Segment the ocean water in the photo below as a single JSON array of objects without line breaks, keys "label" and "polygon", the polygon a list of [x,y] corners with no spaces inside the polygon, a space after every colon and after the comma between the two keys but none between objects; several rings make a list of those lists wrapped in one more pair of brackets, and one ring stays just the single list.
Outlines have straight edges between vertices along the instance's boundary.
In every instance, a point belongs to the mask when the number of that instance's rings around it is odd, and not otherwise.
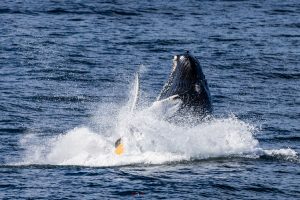
[{"label": "ocean water", "polygon": [[[129,198],[164,199],[300,199],[300,193],[300,2],[295,0],[279,1],[180,1],[173,2],[153,1],[49,1],[35,0],[17,1],[1,0],[0,8],[0,199],[125,199]],[[173,56],[187,50],[191,52],[199,59],[209,84],[214,106],[214,118],[191,128],[172,124],[165,120],[166,114],[171,116],[178,102],[165,104],[155,101],[171,70]],[[136,72],[140,72],[140,99],[136,110],[131,112],[130,107],[133,100],[134,77]],[[125,153],[120,156],[114,154],[114,143],[121,135],[124,140]]]}]

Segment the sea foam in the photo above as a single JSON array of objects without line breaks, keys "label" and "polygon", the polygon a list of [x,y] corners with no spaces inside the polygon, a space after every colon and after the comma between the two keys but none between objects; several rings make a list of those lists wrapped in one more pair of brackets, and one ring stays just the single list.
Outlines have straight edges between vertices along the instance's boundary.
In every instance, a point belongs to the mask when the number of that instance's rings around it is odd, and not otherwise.
[{"label": "sea foam", "polygon": [[[287,154],[295,157],[297,153],[292,150],[262,150],[259,146],[259,142],[254,136],[256,127],[237,118],[233,115],[223,118],[213,118],[196,126],[183,126],[169,122],[166,118],[175,113],[181,102],[178,100],[169,99],[161,102],[154,102],[151,106],[132,110],[130,105],[135,97],[131,91],[128,105],[120,106],[113,104],[109,107],[103,105],[94,119],[100,128],[96,131],[87,126],[80,126],[54,137],[42,139],[31,135],[25,136],[21,142],[27,149],[22,164],[40,164],[63,165],[100,166],[111,166],[128,165],[140,163],[147,164],[159,164],[178,161],[187,161],[197,159],[204,159],[216,157],[233,156],[255,156],[260,154],[273,155],[283,155]],[[124,154],[118,156],[114,152],[114,142],[121,137],[124,144]],[[119,107],[117,116],[113,116],[110,108],[114,108]]]}]

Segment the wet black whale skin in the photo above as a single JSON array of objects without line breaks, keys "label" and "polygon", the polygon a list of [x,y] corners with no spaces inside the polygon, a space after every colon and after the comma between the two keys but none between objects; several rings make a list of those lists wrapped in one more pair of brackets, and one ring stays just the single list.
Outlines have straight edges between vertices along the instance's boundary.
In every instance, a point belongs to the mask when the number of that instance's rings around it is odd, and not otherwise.
[{"label": "wet black whale skin", "polygon": [[162,100],[174,96],[174,98],[181,98],[182,103],[179,109],[176,114],[176,118],[180,117],[182,119],[193,118],[193,120],[198,119],[202,119],[207,116],[212,114],[212,102],[210,93],[209,88],[202,69],[199,62],[197,58],[187,51],[186,53],[179,55],[175,56],[173,62],[173,68],[170,75],[159,96],[157,100]]}]

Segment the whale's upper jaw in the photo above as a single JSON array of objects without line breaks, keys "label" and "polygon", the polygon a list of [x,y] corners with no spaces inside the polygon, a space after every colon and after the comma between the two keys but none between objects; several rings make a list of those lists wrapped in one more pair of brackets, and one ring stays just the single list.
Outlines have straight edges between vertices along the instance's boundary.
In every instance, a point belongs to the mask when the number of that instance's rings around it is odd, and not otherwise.
[{"label": "whale's upper jaw", "polygon": [[199,61],[194,56],[187,52],[186,53],[174,56],[173,61],[173,68],[171,72],[170,76],[168,80],[160,94],[158,98],[158,100],[164,99],[169,97],[173,95],[186,93],[186,92],[191,90],[191,88],[195,88],[196,84],[205,79],[205,77],[202,71]]},{"label": "whale's upper jaw", "polygon": [[191,83],[193,83],[199,80],[205,79],[205,77],[200,66],[200,64],[198,60],[192,55],[188,52],[185,53],[180,55],[178,55],[174,56],[173,63],[173,68],[172,72],[173,76],[177,76],[177,81],[188,81]]}]

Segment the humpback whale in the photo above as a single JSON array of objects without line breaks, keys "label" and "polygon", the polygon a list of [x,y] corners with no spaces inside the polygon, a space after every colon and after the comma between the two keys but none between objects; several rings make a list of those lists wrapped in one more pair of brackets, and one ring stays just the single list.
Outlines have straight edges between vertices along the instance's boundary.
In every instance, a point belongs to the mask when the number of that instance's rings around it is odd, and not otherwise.
[{"label": "humpback whale", "polygon": [[[167,81],[164,85],[158,97],[156,102],[154,102],[153,107],[158,104],[162,105],[166,104],[170,104],[172,107],[172,102],[179,100],[180,103],[178,108],[169,116],[166,119],[171,122],[184,125],[196,125],[202,121],[205,118],[211,115],[213,110],[211,97],[207,81],[204,74],[199,62],[197,58],[187,51],[182,54],[174,56],[173,62],[173,66],[171,72]],[[134,91],[135,96],[133,99],[133,103],[131,107],[131,112],[134,110],[138,99],[139,81],[139,76],[137,73],[135,80],[136,84]],[[119,155],[123,154],[124,150],[124,146],[121,137],[115,143],[115,153]]]}]

